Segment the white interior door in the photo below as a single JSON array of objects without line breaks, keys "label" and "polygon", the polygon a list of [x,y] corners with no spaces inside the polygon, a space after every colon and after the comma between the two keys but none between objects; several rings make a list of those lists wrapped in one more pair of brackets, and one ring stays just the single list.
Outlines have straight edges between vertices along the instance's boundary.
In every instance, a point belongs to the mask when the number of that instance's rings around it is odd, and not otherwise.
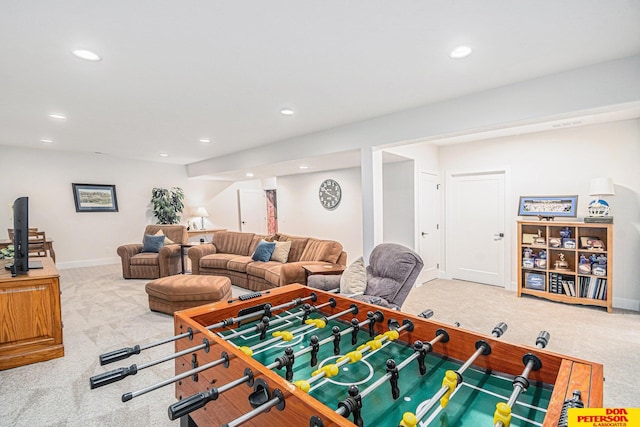
[{"label": "white interior door", "polygon": [[419,246],[419,253],[424,263],[423,269],[417,281],[418,285],[434,279],[438,277],[439,257],[439,248],[440,242],[438,220],[439,205],[438,184],[438,179],[437,175],[425,173],[421,173],[419,186]]},{"label": "white interior door", "polygon": [[489,173],[474,173],[453,175],[449,177],[447,196],[447,254],[450,270],[449,275],[453,278],[504,287],[505,245],[504,233],[505,229],[505,172],[498,171]]},{"label": "white interior door", "polygon": [[239,213],[239,227],[241,232],[249,232],[259,234],[267,234],[267,209],[265,192],[261,190],[249,189],[238,189]]}]

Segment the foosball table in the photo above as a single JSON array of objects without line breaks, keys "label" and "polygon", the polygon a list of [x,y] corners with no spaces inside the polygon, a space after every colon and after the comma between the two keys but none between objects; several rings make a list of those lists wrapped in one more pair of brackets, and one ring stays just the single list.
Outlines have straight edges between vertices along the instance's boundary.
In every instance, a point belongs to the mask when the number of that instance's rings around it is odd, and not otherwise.
[{"label": "foosball table", "polygon": [[501,322],[488,334],[480,334],[429,319],[429,309],[417,316],[364,303],[351,298],[295,284],[265,292],[176,312],[174,316],[175,336],[159,342],[116,350],[100,356],[102,365],[124,359],[152,346],[175,342],[175,353],[153,362],[118,369],[91,377],[90,386],[94,388],[118,381],[156,364],[174,360],[176,376],[144,389],[122,395],[125,402],[161,387],[175,384],[177,401],[168,406],[168,417],[185,425],[258,426],[427,426],[562,426],[568,407],[602,407],[603,365],[558,354],[545,350],[550,335],[543,331],[535,339],[535,346],[515,345],[499,339],[508,326]]}]

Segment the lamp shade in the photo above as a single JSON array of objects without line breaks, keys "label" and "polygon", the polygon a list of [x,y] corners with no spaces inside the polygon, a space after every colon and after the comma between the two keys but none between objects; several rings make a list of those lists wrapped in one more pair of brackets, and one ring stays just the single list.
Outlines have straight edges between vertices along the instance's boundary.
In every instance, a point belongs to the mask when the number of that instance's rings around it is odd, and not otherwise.
[{"label": "lamp shade", "polygon": [[612,178],[595,178],[590,180],[590,190],[589,195],[594,196],[600,196],[615,195],[614,185]]},{"label": "lamp shade", "polygon": [[196,216],[201,217],[208,217],[209,215],[207,211],[204,207],[198,207],[196,212]]}]

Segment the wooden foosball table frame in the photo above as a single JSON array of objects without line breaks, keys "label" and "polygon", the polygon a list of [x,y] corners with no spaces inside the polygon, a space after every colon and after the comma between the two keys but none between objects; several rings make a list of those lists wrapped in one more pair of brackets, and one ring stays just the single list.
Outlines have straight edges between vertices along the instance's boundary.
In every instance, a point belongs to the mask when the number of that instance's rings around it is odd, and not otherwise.
[{"label": "wooden foosball table frame", "polygon": [[[176,336],[193,329],[193,338],[176,340],[176,352],[201,344],[206,337],[210,347],[176,359],[175,368],[177,375],[220,358],[225,351],[229,356],[228,368],[221,365],[176,382],[176,398],[180,400],[203,391],[226,384],[244,376],[246,367],[251,370],[255,379],[262,378],[271,390],[279,389],[285,397],[285,408],[281,410],[273,408],[242,424],[247,426],[284,425],[309,426],[311,417],[318,417],[324,426],[346,426],[354,424],[297,387],[221,338],[213,331],[209,331],[205,327],[237,316],[240,309],[267,303],[275,306],[317,294],[315,305],[326,303],[333,297],[336,301],[336,307],[326,307],[321,311],[329,316],[347,310],[354,302],[359,308],[358,314],[348,314],[342,318],[348,322],[354,317],[361,321],[367,319],[367,312],[379,310],[384,314],[385,322],[375,324],[376,334],[386,331],[386,320],[392,318],[400,320],[409,319],[414,323],[414,330],[403,335],[403,340],[412,343],[417,340],[428,342],[434,338],[438,329],[446,329],[451,339],[447,342],[434,344],[433,353],[459,360],[466,360],[473,353],[476,341],[482,339],[491,345],[491,354],[475,360],[475,366],[514,376],[520,375],[523,369],[522,356],[530,351],[539,357],[543,368],[530,373],[529,380],[553,385],[553,392],[543,427],[557,426],[564,400],[571,398],[574,390],[580,390],[585,407],[603,407],[603,365],[528,346],[511,344],[496,338],[409,314],[386,309],[341,296],[300,285],[295,284],[271,290],[269,294],[243,301],[221,302],[176,312],[174,316]],[[221,393],[217,400],[190,414],[191,420],[200,426],[223,425],[252,410],[247,397],[254,389],[244,384]]]}]

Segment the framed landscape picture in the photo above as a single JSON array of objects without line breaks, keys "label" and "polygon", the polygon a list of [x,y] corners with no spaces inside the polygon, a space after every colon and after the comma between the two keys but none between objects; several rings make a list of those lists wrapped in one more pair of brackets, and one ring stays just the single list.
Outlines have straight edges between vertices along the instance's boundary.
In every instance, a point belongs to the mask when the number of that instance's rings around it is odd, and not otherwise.
[{"label": "framed landscape picture", "polygon": [[118,212],[118,209],[115,185],[89,184],[82,184],[72,183],[76,212]]},{"label": "framed landscape picture", "polygon": [[576,213],[578,196],[573,194],[572,196],[542,196],[538,197],[524,196],[520,196],[518,214],[520,216],[536,216],[540,218],[567,217],[577,217]]}]

